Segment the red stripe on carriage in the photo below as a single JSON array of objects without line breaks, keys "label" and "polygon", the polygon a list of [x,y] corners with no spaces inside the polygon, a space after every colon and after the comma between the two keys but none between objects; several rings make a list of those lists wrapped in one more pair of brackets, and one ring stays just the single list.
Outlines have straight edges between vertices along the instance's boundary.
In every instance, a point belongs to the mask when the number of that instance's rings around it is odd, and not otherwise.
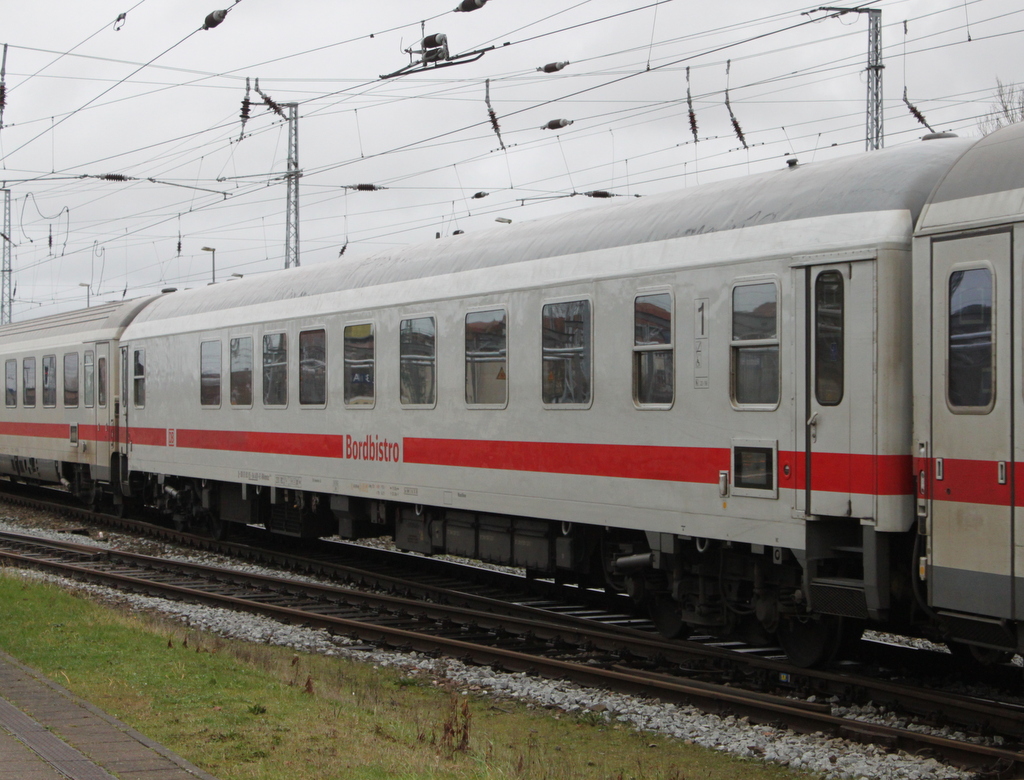
[{"label": "red stripe on carriage", "polygon": [[[669,481],[717,485],[720,471],[731,470],[730,449],[653,446],[405,438],[403,462],[428,465]],[[905,495],[913,493],[912,457],[908,456],[881,456],[822,453],[813,453],[814,489],[822,491],[882,495]],[[801,453],[778,452],[779,488],[805,489],[804,459]]]},{"label": "red stripe on carriage", "polygon": [[[22,437],[70,440],[70,423],[0,423],[0,435],[17,436]],[[113,427],[80,424],[78,430],[79,441],[108,442],[112,441]]]},{"label": "red stripe on carriage", "polygon": [[[729,448],[716,448],[448,439],[404,438],[401,459],[410,464],[663,481],[717,485],[720,471],[731,471]],[[129,437],[132,445],[344,459],[346,436],[333,434],[307,434],[187,429],[175,429],[171,438],[168,429],[131,427]],[[905,495],[914,493],[913,459],[909,456],[878,456],[851,454],[813,453],[814,491],[883,495]],[[778,488],[806,490],[803,453],[782,451],[778,452]],[[68,424],[0,423],[0,435],[24,436],[67,440],[69,432]],[[109,441],[114,429],[103,426],[81,426],[79,438],[94,441]]]},{"label": "red stripe on carriage", "polygon": [[[943,480],[935,479],[935,462],[933,458],[930,462],[928,476],[931,488],[933,500],[954,502],[1001,506],[1009,506],[1011,502],[1011,487],[1008,472],[1006,476],[1006,484],[998,484],[998,462],[943,458]],[[1007,464],[1008,471],[1011,464]]]},{"label": "red stripe on carriage", "polygon": [[704,483],[717,483],[719,470],[729,470],[729,449],[626,445],[404,438],[403,460],[408,463],[470,468],[480,468],[547,473]]},{"label": "red stripe on carriage", "polygon": [[[236,451],[255,453],[312,457],[337,458],[344,456],[344,436],[323,434],[287,434],[247,431],[215,431],[180,429],[176,431],[176,447],[181,448]],[[134,428],[131,440],[136,441]],[[159,429],[163,435],[164,429]]]}]

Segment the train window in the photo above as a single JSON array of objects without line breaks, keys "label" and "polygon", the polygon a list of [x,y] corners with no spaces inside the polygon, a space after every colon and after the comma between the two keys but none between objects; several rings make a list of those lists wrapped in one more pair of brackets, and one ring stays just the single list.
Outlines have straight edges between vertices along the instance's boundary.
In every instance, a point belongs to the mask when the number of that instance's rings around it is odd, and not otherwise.
[{"label": "train window", "polygon": [[285,406],[287,402],[287,335],[283,333],[269,334],[263,336],[263,403],[267,406]]},{"label": "train window", "polygon": [[217,340],[201,342],[200,351],[200,402],[203,407],[219,407],[221,403],[221,365],[222,357],[221,342]]},{"label": "train window", "polygon": [[834,406],[841,403],[844,393],[845,362],[844,357],[844,291],[842,274],[837,271],[826,271],[818,275],[815,284],[815,391],[817,402],[823,406]]},{"label": "train window", "polygon": [[84,352],[82,381],[83,379],[83,402],[85,407],[90,408],[95,407],[95,356],[93,351],[88,350]]},{"label": "train window", "polygon": [[299,358],[300,364],[299,387],[299,403],[305,405],[326,405],[327,372],[326,333],[324,329],[299,332]]},{"label": "train window", "polygon": [[97,359],[96,367],[97,369],[97,403],[99,407],[105,408],[107,404],[107,359],[104,355]]},{"label": "train window", "polygon": [[5,364],[5,384],[6,388],[5,397],[5,402],[7,407],[15,407],[17,404],[17,360],[8,360]]},{"label": "train window", "polygon": [[768,498],[777,498],[777,442],[737,439],[732,442],[732,463],[733,467],[732,482],[732,495]]},{"label": "train window", "polygon": [[139,408],[143,408],[146,402],[145,361],[145,351],[140,349],[135,349],[133,355],[133,369],[132,373],[133,379],[134,403],[135,407]]},{"label": "train window", "polygon": [[50,355],[42,357],[42,371],[43,375],[42,388],[42,399],[44,407],[52,407],[56,406],[56,384],[57,382],[56,355]]},{"label": "train window", "polygon": [[778,291],[774,282],[738,285],[733,288],[731,364],[733,401],[739,405],[777,405],[780,398],[780,379],[777,304]]},{"label": "train window", "polygon": [[253,341],[251,336],[231,338],[229,344],[230,359],[230,402],[232,406],[251,406],[253,402]]},{"label": "train window", "polygon": [[543,305],[542,310],[542,401],[546,404],[566,404],[585,405],[591,403],[591,320],[590,301],[584,300]]},{"label": "train window", "polygon": [[36,359],[34,358],[25,358],[23,361],[23,405],[26,407],[34,407],[36,404]]},{"label": "train window", "polygon": [[400,324],[400,401],[402,405],[429,406],[435,405],[436,391],[436,325],[433,317],[423,317],[412,319],[402,320]]},{"label": "train window", "polygon": [[474,405],[505,406],[508,398],[507,381],[507,311],[499,310],[473,312],[466,315],[465,324],[465,358],[466,366],[465,381],[466,403]]},{"label": "train window", "polygon": [[663,407],[672,404],[674,397],[674,358],[672,342],[672,320],[673,302],[670,293],[656,293],[636,296],[634,307],[633,391],[634,402],[639,405]]},{"label": "train window", "polygon": [[71,353],[63,355],[64,402],[64,406],[70,408],[78,407],[79,403],[79,357],[78,353]]},{"label": "train window", "polygon": [[373,406],[375,398],[375,356],[374,329],[372,323],[363,323],[344,327],[344,403],[349,406]]},{"label": "train window", "polygon": [[949,277],[949,311],[947,369],[947,393],[950,406],[957,408],[983,409],[992,407],[994,399],[993,372],[994,366],[993,333],[993,295],[992,272],[987,267],[955,271]]}]

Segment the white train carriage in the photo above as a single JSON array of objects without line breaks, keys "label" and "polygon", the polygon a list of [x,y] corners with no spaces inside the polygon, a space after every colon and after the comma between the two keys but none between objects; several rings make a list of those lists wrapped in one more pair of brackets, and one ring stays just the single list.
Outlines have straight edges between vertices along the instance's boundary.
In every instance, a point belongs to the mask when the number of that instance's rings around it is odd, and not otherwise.
[{"label": "white train carriage", "polygon": [[1024,250],[1024,126],[1014,125],[981,139],[953,165],[933,194],[920,220],[914,247],[914,453],[917,479],[917,512],[927,536],[919,539],[917,558],[920,578],[927,580],[928,601],[953,636],[994,653],[1020,651],[1024,642],[1019,621],[1024,620],[1024,396],[1021,323]]},{"label": "white train carriage", "polygon": [[119,337],[127,324],[149,300],[143,299],[123,303],[105,304],[82,310],[0,327],[0,358],[5,374],[5,402],[0,411],[0,474],[16,479],[44,483],[61,483],[89,504],[110,486],[118,437],[117,365]]},{"label": "white train carriage", "polygon": [[[275,531],[300,535],[392,533],[404,549],[462,554],[625,590],[649,604],[667,634],[702,625],[723,632],[776,632],[796,659],[810,663],[832,654],[847,627],[869,619],[909,624],[914,618],[915,476],[913,471],[911,305],[913,228],[932,191],[972,142],[944,137],[890,150],[695,188],[338,263],[303,268],[160,297],[145,307],[123,333],[121,427],[130,473],[120,487],[127,498],[162,506],[180,522],[262,522]],[[1005,154],[1023,149],[1014,135]]]}]

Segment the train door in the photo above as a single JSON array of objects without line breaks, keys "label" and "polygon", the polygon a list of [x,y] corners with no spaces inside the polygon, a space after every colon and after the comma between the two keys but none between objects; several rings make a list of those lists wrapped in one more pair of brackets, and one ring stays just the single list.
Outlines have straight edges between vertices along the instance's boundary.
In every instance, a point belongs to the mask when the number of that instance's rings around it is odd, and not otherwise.
[{"label": "train door", "polygon": [[864,518],[875,517],[875,326],[875,260],[867,260],[807,266],[802,271],[803,319],[801,345],[803,371],[799,391],[803,397],[798,406],[797,444],[804,475],[803,490],[798,496],[798,505],[807,515]]},{"label": "train door", "polygon": [[931,261],[932,296],[931,393],[932,486],[930,595],[934,607],[1006,618],[1013,617],[1014,542],[1012,497],[1013,483],[1013,409],[1011,232],[1000,231],[963,238],[933,239]]},{"label": "train door", "polygon": [[115,410],[118,460],[120,468],[119,478],[123,486],[127,487],[128,477],[129,426],[129,412],[131,405],[129,394],[130,377],[129,348],[126,344],[120,347],[119,376],[119,390],[118,397],[115,403]]},{"label": "train door", "polygon": [[95,441],[96,453],[95,462],[99,470],[98,474],[106,474],[111,462],[111,458],[116,446],[116,418],[112,411],[113,405],[110,401],[110,342],[100,342],[95,345],[95,355],[94,378],[95,386],[96,432]]}]

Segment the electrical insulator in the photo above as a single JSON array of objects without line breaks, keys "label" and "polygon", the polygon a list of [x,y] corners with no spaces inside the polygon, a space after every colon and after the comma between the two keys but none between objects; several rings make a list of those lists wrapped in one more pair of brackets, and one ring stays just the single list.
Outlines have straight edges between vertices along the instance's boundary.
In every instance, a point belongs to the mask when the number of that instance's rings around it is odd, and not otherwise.
[{"label": "electrical insulator", "polygon": [[448,51],[446,47],[440,47],[442,48],[437,48],[425,50],[422,55],[422,62],[426,63],[443,61],[448,59]]},{"label": "electrical insulator", "polygon": [[583,193],[585,196],[595,198],[610,198],[614,195],[608,191],[596,190]]},{"label": "electrical insulator", "polygon": [[386,187],[373,184],[358,184],[354,185],[347,185],[343,188],[358,191],[376,191],[386,189]]},{"label": "electrical insulator", "polygon": [[437,33],[425,37],[422,41],[422,45],[423,49],[433,49],[445,46],[447,42],[447,36],[443,33]]},{"label": "electrical insulator", "polygon": [[490,193],[483,191],[479,191],[472,196],[473,199],[481,199],[487,197]]},{"label": "electrical insulator", "polygon": [[456,12],[468,12],[476,10],[483,7],[488,0],[462,0],[454,10]]},{"label": "electrical insulator", "polygon": [[574,120],[570,120],[562,118],[549,121],[546,125],[542,126],[541,129],[555,130],[560,129],[572,124]]},{"label": "electrical insulator", "polygon": [[227,10],[217,10],[210,13],[205,19],[203,27],[204,30],[211,29],[217,26],[225,19],[228,12]]},{"label": "electrical insulator", "polygon": [[567,61],[562,61],[560,62],[555,62],[549,63],[542,67],[537,68],[538,71],[546,73],[553,73],[561,70],[571,63]]}]

